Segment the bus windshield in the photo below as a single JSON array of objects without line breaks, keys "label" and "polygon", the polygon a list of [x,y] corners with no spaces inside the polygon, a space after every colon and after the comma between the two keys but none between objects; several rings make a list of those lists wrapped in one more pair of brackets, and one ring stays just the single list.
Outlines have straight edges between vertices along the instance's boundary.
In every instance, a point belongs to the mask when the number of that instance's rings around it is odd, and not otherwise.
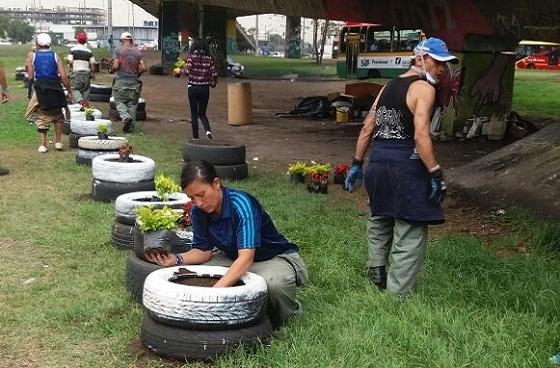
[{"label": "bus windshield", "polygon": [[399,29],[394,27],[376,24],[364,23],[348,23],[342,28],[339,39],[340,41],[339,54],[345,54],[349,38],[359,38],[359,53],[392,52],[397,52],[412,51],[417,44],[425,37],[420,29]]}]

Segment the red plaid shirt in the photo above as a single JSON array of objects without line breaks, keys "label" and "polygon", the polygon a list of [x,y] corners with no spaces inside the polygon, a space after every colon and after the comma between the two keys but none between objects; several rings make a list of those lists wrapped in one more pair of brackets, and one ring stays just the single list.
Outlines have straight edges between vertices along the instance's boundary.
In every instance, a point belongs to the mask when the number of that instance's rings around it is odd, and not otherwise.
[{"label": "red plaid shirt", "polygon": [[195,51],[187,57],[186,64],[187,83],[190,85],[210,85],[217,76],[214,61],[212,57]]}]

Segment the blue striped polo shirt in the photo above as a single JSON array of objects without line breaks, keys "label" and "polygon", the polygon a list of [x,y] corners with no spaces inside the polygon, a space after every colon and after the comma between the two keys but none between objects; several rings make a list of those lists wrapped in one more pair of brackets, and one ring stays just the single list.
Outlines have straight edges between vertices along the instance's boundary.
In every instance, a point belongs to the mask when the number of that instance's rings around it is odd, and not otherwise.
[{"label": "blue striped polo shirt", "polygon": [[277,230],[270,217],[258,201],[252,196],[245,192],[223,187],[223,198],[221,215],[209,214],[194,205],[191,211],[193,234],[193,248],[205,251],[211,250],[216,247],[223,251],[230,259],[235,260],[238,255],[238,250],[249,249],[255,249],[254,262],[270,260],[279,254],[299,252],[299,248],[294,244],[290,242]]}]

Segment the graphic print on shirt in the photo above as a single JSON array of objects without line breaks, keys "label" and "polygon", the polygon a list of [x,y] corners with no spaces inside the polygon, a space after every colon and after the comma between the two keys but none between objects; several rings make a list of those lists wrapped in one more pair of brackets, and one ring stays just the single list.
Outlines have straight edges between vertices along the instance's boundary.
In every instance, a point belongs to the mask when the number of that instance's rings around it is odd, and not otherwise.
[{"label": "graphic print on shirt", "polygon": [[388,109],[384,106],[380,106],[377,110],[374,137],[376,139],[410,139],[405,132],[402,122],[402,112],[394,108]]}]

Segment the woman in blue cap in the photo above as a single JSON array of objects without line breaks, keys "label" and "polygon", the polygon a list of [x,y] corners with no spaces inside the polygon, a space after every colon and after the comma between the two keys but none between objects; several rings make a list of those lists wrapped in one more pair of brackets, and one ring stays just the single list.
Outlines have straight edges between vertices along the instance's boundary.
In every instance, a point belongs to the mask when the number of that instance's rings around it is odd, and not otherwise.
[{"label": "woman in blue cap", "polygon": [[415,58],[413,66],[406,72],[388,83],[380,93],[366,118],[358,139],[352,166],[344,186],[352,192],[360,183],[363,175],[362,168],[364,157],[372,138],[375,143],[371,151],[365,179],[366,188],[369,196],[371,215],[368,221],[367,235],[368,239],[368,273],[373,283],[398,295],[407,295],[414,284],[425,257],[428,224],[444,223],[444,217],[441,205],[446,193],[443,171],[436,159],[429,131],[430,117],[435,100],[437,80],[448,70],[447,62],[458,62],[457,58],[449,53],[444,41],[437,38],[430,38],[419,43],[414,50]]}]

